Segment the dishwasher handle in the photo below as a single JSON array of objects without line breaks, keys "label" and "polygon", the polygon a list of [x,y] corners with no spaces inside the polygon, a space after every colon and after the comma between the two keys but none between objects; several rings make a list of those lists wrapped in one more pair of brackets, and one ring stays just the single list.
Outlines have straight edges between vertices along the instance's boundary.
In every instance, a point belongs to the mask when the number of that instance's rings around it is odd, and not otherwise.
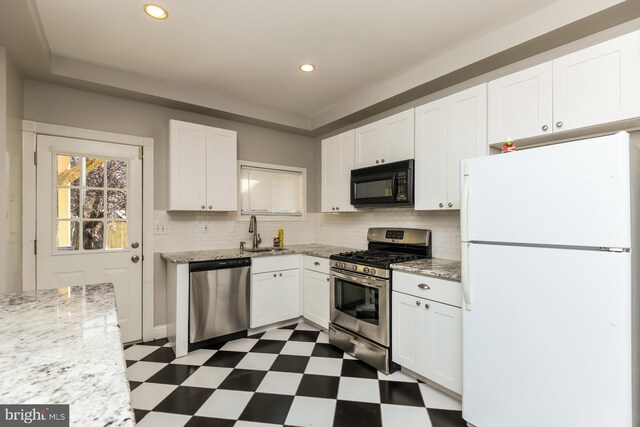
[{"label": "dishwasher handle", "polygon": [[224,259],[200,262],[195,262],[189,263],[189,272],[196,272],[216,270],[243,267],[251,265],[251,259],[247,257],[248,258],[238,258]]}]

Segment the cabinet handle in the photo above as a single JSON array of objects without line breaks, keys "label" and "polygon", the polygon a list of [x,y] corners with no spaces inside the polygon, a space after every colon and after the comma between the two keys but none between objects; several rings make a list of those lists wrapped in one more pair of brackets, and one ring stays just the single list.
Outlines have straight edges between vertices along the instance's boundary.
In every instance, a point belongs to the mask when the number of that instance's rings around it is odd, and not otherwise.
[{"label": "cabinet handle", "polygon": [[336,211],[339,210],[339,207],[336,207]]},{"label": "cabinet handle", "polygon": [[201,209],[205,209],[206,208],[204,204],[203,206],[202,204]]},{"label": "cabinet handle", "polygon": [[376,164],[379,164],[380,163],[379,160],[376,160]]},{"label": "cabinet handle", "polygon": [[548,125],[543,125],[542,128],[543,131],[547,131],[548,129]]},{"label": "cabinet handle", "polygon": [[316,266],[319,266],[320,264],[320,263],[316,261],[315,263],[314,261],[314,265]]},{"label": "cabinet handle", "polygon": [[381,159],[381,163],[385,163],[385,160],[383,159]]},{"label": "cabinet handle", "polygon": [[426,303],[425,304],[425,309],[427,309],[427,311],[430,307],[430,305]]},{"label": "cabinet handle", "polygon": [[277,277],[277,274],[275,273],[274,272],[273,277]]},{"label": "cabinet handle", "polygon": [[442,208],[444,206],[443,203],[439,203],[439,207]]},{"label": "cabinet handle", "polygon": [[562,121],[558,121],[556,124],[556,127],[561,128],[562,128],[563,124],[563,122]]},{"label": "cabinet handle", "polygon": [[331,209],[335,211],[335,207],[331,207],[333,208]]},{"label": "cabinet handle", "polygon": [[421,289],[428,290],[430,290],[430,286],[424,283],[420,283],[419,285],[418,283],[418,287]]},{"label": "cabinet handle", "polygon": [[452,203],[448,203],[448,207],[452,208],[450,207],[452,207]]},{"label": "cabinet handle", "polygon": [[212,205],[209,205],[209,210],[212,210]]},{"label": "cabinet handle", "polygon": [[327,276],[326,281],[329,282],[330,280],[329,276],[328,278]]},{"label": "cabinet handle", "polygon": [[280,278],[282,275],[282,273],[279,273]]},{"label": "cabinet handle", "polygon": [[418,299],[416,302],[416,306],[420,306],[421,304],[421,303]]}]

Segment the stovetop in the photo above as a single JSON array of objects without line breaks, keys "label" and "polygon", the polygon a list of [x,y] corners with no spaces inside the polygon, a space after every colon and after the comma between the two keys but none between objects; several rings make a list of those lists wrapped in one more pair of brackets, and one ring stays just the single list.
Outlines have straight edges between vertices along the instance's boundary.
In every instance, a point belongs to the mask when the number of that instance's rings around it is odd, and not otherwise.
[{"label": "stovetop", "polygon": [[332,260],[342,261],[371,266],[388,269],[390,264],[404,262],[424,258],[424,256],[413,254],[371,250],[362,250],[364,251],[347,252],[333,255],[329,258]]}]

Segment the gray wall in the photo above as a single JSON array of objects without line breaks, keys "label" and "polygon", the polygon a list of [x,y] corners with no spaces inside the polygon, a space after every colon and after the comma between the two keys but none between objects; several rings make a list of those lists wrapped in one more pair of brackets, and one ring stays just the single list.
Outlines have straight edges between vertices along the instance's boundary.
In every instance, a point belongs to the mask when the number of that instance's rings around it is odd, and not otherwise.
[{"label": "gray wall", "polygon": [[154,164],[155,172],[154,209],[160,210],[166,209],[166,180],[168,120],[175,119],[238,131],[238,159],[307,168],[307,212],[319,212],[319,204],[316,204],[316,182],[319,163],[316,158],[315,141],[311,138],[299,135],[199,114],[82,90],[25,79],[24,88],[24,118],[35,121],[153,138],[155,143],[155,153]]}]

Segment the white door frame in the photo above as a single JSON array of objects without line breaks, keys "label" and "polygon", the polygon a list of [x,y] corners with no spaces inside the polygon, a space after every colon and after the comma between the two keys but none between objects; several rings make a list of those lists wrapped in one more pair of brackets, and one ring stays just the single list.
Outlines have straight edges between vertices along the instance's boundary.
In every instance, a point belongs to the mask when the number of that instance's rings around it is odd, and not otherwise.
[{"label": "white door frame", "polygon": [[34,247],[36,236],[36,167],[34,161],[34,154],[36,150],[36,139],[38,134],[92,140],[99,142],[107,142],[142,147],[143,153],[142,190],[143,194],[142,207],[142,251],[143,255],[142,276],[142,337],[144,341],[153,340],[153,258],[153,226],[154,140],[150,138],[50,124],[36,122],[23,119],[23,142],[22,219],[22,290],[27,291],[36,289],[36,258]]}]

